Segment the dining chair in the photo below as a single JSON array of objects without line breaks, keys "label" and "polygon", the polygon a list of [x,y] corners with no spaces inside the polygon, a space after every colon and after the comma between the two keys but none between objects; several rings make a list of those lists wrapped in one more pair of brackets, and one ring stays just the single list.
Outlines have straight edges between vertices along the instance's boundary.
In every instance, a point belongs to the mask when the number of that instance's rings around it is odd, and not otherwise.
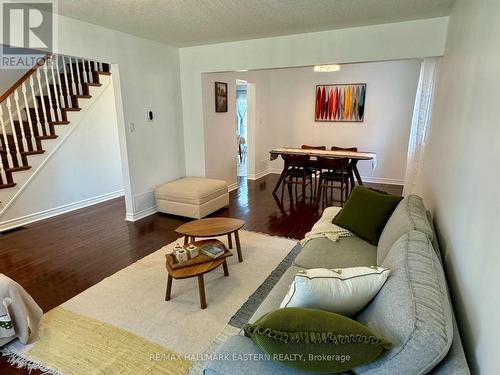
[{"label": "dining chair", "polygon": [[[348,174],[350,183],[348,196],[352,190],[353,190],[355,186],[354,169],[355,168],[358,161],[357,159],[349,159],[349,161],[344,172]],[[357,152],[358,148],[357,147],[353,147],[341,148],[343,147],[332,146],[331,149],[333,151],[346,151]]]},{"label": "dining chair", "polygon": [[309,159],[309,155],[282,155],[285,164],[284,171],[284,175],[281,195],[281,199],[283,202],[284,191],[285,185],[287,185],[291,202],[293,200],[292,193],[292,187],[295,186],[295,196],[298,200],[298,186],[300,185],[302,189],[302,199],[304,200],[306,196],[306,187],[310,184],[311,192],[311,197],[315,196],[312,183],[312,172],[307,166]]},{"label": "dining chair", "polygon": [[[317,181],[319,169],[319,164],[317,159],[318,158],[309,156],[309,159],[307,163],[307,168],[311,171],[312,175],[314,178],[312,182],[313,182],[313,194],[314,196],[317,189]],[[312,150],[326,150],[326,146],[314,146],[302,144],[301,149]]]},{"label": "dining chair", "polygon": [[[349,174],[345,172],[348,170],[349,158],[336,158],[334,159],[330,158],[318,157],[320,170],[317,197],[317,204],[321,198],[322,203],[322,208],[324,209],[326,203],[339,202],[341,207],[347,199],[349,191]],[[334,197],[334,190],[340,190],[340,199],[335,201]],[[327,201],[329,191],[331,200]]]}]

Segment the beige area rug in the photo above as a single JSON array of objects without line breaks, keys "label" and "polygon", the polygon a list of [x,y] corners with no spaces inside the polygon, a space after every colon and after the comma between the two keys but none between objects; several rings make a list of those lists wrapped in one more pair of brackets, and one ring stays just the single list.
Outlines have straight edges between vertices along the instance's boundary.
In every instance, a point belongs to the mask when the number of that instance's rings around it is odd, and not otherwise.
[{"label": "beige area rug", "polygon": [[31,368],[40,368],[50,373],[71,375],[104,374],[186,374],[194,362],[198,361],[227,327],[228,321],[296,245],[296,241],[248,231],[240,231],[244,263],[239,263],[236,255],[228,259],[230,276],[225,278],[221,267],[205,275],[205,288],[208,307],[204,310],[200,310],[197,279],[173,280],[172,300],[164,301],[167,275],[165,267],[165,254],[172,251],[174,242],[109,277],[43,316],[41,339],[32,345],[24,347],[14,344],[3,350],[15,365]]}]

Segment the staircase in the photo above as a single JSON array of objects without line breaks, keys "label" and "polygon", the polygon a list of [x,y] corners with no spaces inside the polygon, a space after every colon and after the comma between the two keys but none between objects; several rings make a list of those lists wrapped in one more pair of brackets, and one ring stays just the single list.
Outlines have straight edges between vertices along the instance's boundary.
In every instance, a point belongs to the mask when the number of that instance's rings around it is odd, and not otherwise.
[{"label": "staircase", "polygon": [[85,109],[95,101],[105,85],[110,82],[110,64],[80,58],[58,55],[46,55],[8,90],[0,98],[0,217],[51,155],[60,145],[64,137],[68,135],[84,113]]}]

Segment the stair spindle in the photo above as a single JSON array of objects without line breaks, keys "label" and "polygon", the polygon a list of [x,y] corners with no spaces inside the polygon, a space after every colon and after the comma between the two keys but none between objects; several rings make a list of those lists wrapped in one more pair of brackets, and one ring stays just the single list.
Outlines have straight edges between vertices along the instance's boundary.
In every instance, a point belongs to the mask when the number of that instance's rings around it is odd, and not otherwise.
[{"label": "stair spindle", "polygon": [[43,125],[42,129],[44,135],[49,135],[50,133],[50,127],[48,123],[48,118],[46,106],[43,94],[40,69],[38,69],[36,73],[36,75],[38,86],[38,92],[41,97],[41,106],[43,114]]},{"label": "stair spindle", "polygon": [[6,184],[8,183],[7,176],[4,165],[2,157],[0,155],[0,179],[2,184]]},{"label": "stair spindle", "polygon": [[82,58],[81,61],[82,83],[88,83],[87,69],[84,58],[83,60]]},{"label": "stair spindle", "polygon": [[[31,98],[33,102],[33,105],[35,113],[35,126],[39,135],[43,135],[43,127],[41,122],[40,115],[38,108],[39,104],[36,102],[35,97],[36,99],[35,93],[33,75],[29,77],[29,85],[31,89]],[[30,108],[26,107],[26,112],[31,114]]]},{"label": "stair spindle", "polygon": [[[22,143],[23,149],[25,152],[29,150],[28,144],[28,140],[25,132],[23,120],[21,114],[21,109],[19,97],[18,88],[14,91],[14,99],[16,107],[18,119],[19,127],[21,131],[21,135],[22,137],[21,141]],[[12,128],[15,129],[15,125],[12,121]]]},{"label": "stair spindle", "polygon": [[1,156],[0,159],[0,179],[3,185],[8,183],[7,176],[7,175],[5,171],[4,164]]},{"label": "stair spindle", "polygon": [[33,123],[29,109],[29,102],[28,102],[26,93],[27,91],[25,82],[23,82],[21,87],[22,95],[23,93],[24,105],[25,111],[27,119],[30,132],[30,142],[33,150],[37,149],[36,148],[35,132],[34,131]]},{"label": "stair spindle", "polygon": [[70,87],[68,83],[67,70],[66,66],[65,57],[63,56],[61,56],[64,75],[65,84],[66,88],[66,95],[67,99],[68,107],[70,107],[71,100]]},{"label": "stair spindle", "polygon": [[[3,118],[3,112],[2,103],[0,103],[0,124],[4,141],[5,149],[5,150],[7,154],[7,167],[5,168],[10,168],[14,167],[14,164],[13,159],[9,145],[6,128]],[[9,101],[9,99],[6,100]]]},{"label": "stair spindle", "polygon": [[73,69],[73,62],[71,57],[67,57],[69,58],[69,64],[71,79],[72,89],[72,93],[73,95],[77,95],[78,94],[77,89],[77,87],[75,83],[75,77]]},{"label": "stair spindle", "polygon": [[[57,84],[56,78],[55,77],[54,66],[55,66],[54,62],[54,58],[51,58],[51,65],[50,70],[52,77],[52,84],[53,84],[55,100],[56,104],[56,109],[59,121],[62,121],[62,114],[61,109],[62,107],[60,101],[59,94],[59,90]],[[49,92],[50,90],[50,85],[49,87]]]},{"label": "stair spindle", "polygon": [[88,83],[91,83],[92,81],[92,79],[91,64],[89,60],[86,60],[86,64],[88,68],[87,71],[88,79]]},{"label": "stair spindle", "polygon": [[64,97],[62,84],[60,75],[59,62],[59,57],[58,55],[55,59],[56,74],[57,80],[59,87],[59,99],[61,104],[61,108],[65,108],[64,107],[68,108],[72,106],[71,102],[69,100],[66,104],[66,106],[64,106],[65,97]]},{"label": "stair spindle", "polygon": [[83,90],[81,80],[82,82],[82,76],[80,72],[79,62],[78,58],[75,58],[76,66],[77,75],[78,79],[78,90],[77,94],[83,94]]},{"label": "stair spindle", "polygon": [[16,152],[16,157],[18,164],[18,166],[21,166],[22,162],[22,160],[20,148],[18,140],[17,131],[16,127],[14,125],[14,121],[12,111],[12,105],[11,101],[10,96],[6,99],[6,104],[10,123],[13,134],[13,139]]},{"label": "stair spindle", "polygon": [[[44,70],[45,82],[46,86],[45,87],[47,91],[49,104],[48,104],[52,121],[57,121],[57,118],[55,113],[54,106],[52,99],[52,95],[51,93],[48,75],[48,66],[47,68],[48,63],[46,62],[44,65]],[[42,95],[42,100],[45,101],[45,99]]]}]

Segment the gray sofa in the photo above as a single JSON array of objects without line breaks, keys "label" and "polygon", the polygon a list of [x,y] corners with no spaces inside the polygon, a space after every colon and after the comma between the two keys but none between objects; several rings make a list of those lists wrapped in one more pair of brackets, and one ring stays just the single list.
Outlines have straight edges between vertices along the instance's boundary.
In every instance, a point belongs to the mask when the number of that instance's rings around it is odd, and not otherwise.
[{"label": "gray sofa", "polygon": [[[390,341],[393,345],[391,349],[383,353],[375,362],[353,370],[357,374],[431,374],[435,375],[470,374],[453,313],[441,260],[433,228],[421,199],[414,195],[403,198],[385,226],[377,246],[372,245],[357,237],[341,238],[337,243],[324,238],[311,239],[304,247],[295,260],[259,307],[250,320],[254,321],[267,312],[277,309],[296,273],[301,269],[314,268],[330,268],[377,265],[391,269],[391,275],[376,297],[354,318]],[[307,374],[269,360],[250,339],[241,334],[229,338],[216,352],[217,359],[207,363],[204,370],[204,375],[216,375]]]}]

